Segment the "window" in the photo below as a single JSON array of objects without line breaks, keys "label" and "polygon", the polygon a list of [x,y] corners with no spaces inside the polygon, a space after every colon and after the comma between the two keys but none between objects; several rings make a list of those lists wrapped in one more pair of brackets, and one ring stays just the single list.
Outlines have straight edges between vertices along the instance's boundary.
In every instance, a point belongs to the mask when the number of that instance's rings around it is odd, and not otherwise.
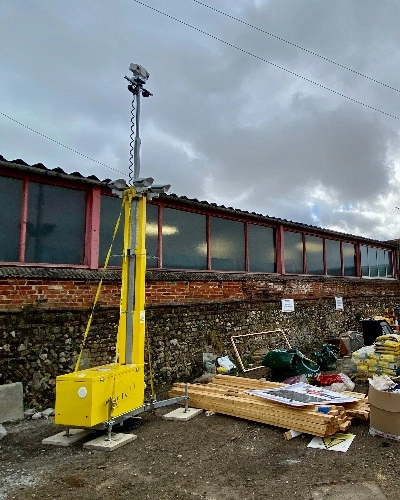
[{"label": "window", "polygon": [[362,277],[381,278],[393,278],[393,270],[392,253],[390,250],[380,249],[363,245],[361,248],[361,271]]},{"label": "window", "polygon": [[85,192],[67,188],[43,184],[30,181],[28,189],[28,208],[25,262],[67,264],[84,264],[85,219],[85,213],[86,199]]},{"label": "window", "polygon": [[[100,214],[100,235],[99,258],[99,267],[104,267],[106,256],[112,241],[113,236],[116,223],[122,207],[122,201],[120,198],[102,195],[101,197]],[[123,241],[123,230],[124,218],[122,214],[118,230],[112,247],[112,251],[108,266],[122,266]]]},{"label": "window", "polygon": [[162,267],[181,269],[201,269],[205,270],[207,266],[206,216],[201,214],[194,213],[168,208],[163,208],[162,214]]},{"label": "window", "polygon": [[307,274],[324,275],[323,243],[323,239],[315,236],[306,235],[305,238],[306,262],[306,270]]},{"label": "window", "polygon": [[297,233],[288,231],[284,231],[284,265],[285,273],[296,274],[303,274],[303,237],[301,233]]},{"label": "window", "polygon": [[158,268],[158,206],[156,205],[146,204],[146,240],[145,244],[146,248],[146,267],[151,268]]},{"label": "window", "polygon": [[355,245],[353,244],[342,242],[342,248],[343,264],[344,276],[356,276]]},{"label": "window", "polygon": [[23,180],[8,178],[0,176],[0,260],[7,262],[17,262],[19,259],[20,234],[22,201],[22,196]]},{"label": "window", "polygon": [[245,271],[245,255],[244,232],[244,224],[240,222],[216,217],[210,217],[211,234],[210,237],[211,261],[211,269],[215,270],[232,271]]},{"label": "window", "polygon": [[326,271],[327,275],[336,276],[342,276],[341,265],[341,259],[340,242],[335,240],[325,240],[326,264]]},{"label": "window", "polygon": [[248,223],[248,250],[249,272],[261,272],[272,273],[276,272],[275,231],[271,228]]}]

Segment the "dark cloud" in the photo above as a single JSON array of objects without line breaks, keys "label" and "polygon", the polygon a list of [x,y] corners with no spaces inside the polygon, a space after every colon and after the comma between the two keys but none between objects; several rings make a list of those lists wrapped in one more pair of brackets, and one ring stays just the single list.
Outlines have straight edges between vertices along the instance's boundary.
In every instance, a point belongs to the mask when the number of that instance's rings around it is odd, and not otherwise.
[{"label": "dark cloud", "polygon": [[[396,208],[400,181],[398,141],[399,121],[369,109],[235,49],[129,0],[110,1],[65,0],[3,0],[0,38],[1,74],[0,110],[35,129],[128,175],[131,96],[123,79],[130,62],[139,62],[151,72],[148,87],[155,95],[142,103],[142,173],[172,184],[171,192],[275,216],[383,239],[397,238],[400,213]],[[397,83],[400,35],[397,25],[400,5],[393,0],[386,1],[385,8],[373,0],[322,2],[318,0],[275,0],[241,1],[210,0],[209,4],[290,41],[395,87]],[[187,0],[147,0],[150,5],[275,64],[364,103],[400,117],[400,93],[355,74]],[[20,157],[29,162],[106,177],[122,175],[72,153],[0,116],[0,153],[9,159]]]}]

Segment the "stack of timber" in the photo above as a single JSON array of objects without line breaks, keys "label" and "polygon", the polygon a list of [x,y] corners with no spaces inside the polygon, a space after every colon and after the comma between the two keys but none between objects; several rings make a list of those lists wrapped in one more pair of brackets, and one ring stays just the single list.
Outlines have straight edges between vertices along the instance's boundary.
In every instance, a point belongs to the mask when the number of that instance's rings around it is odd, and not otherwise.
[{"label": "stack of timber", "polygon": [[[369,408],[365,395],[356,393],[347,393],[357,398],[357,402],[344,404],[340,406],[334,405],[324,405],[329,407],[329,412],[325,414],[317,411],[317,405],[301,407],[295,407],[271,401],[247,394],[247,390],[263,389],[284,387],[286,384],[270,382],[262,382],[251,379],[221,375],[217,375],[210,384],[188,384],[189,406],[240,418],[323,437],[348,430],[354,417],[366,420],[369,416]],[[186,384],[176,382],[168,395],[175,397],[184,393]]]}]

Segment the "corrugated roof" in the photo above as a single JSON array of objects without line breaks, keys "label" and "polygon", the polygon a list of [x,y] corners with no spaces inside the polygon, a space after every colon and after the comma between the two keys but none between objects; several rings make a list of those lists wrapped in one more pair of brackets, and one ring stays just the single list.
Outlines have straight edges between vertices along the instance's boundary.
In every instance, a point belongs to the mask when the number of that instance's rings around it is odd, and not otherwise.
[{"label": "corrugated roof", "polygon": [[[238,217],[239,216],[256,219],[265,223],[269,222],[274,225],[282,224],[289,228],[305,231],[321,233],[336,237],[343,239],[356,240],[361,240],[367,243],[382,244],[394,246],[398,246],[397,242],[393,241],[382,241],[342,232],[335,231],[317,226],[310,225],[289,220],[233,208],[209,202],[205,200],[201,201],[195,198],[189,198],[185,196],[180,196],[172,193],[160,195],[160,199],[180,204],[203,209],[216,209],[221,212]],[[72,180],[81,183],[97,184],[107,188],[112,179],[99,180],[96,175],[85,176],[77,171],[71,173],[67,173],[59,167],[52,169],[47,168],[44,164],[40,163],[30,165],[23,160],[19,159],[9,161],[0,154],[0,167],[4,167],[29,172],[29,171],[49,176]]]}]

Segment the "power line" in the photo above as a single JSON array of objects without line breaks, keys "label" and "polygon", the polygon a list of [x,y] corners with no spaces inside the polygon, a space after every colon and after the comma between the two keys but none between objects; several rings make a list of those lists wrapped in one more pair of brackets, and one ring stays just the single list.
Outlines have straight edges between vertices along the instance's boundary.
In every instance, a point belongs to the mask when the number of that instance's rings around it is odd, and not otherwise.
[{"label": "power line", "polygon": [[0,115],[1,115],[10,120],[31,131],[57,144],[79,155],[96,163],[109,169],[119,173],[124,174],[125,173],[121,171],[109,166],[78,151],[52,138],[26,125],[20,122],[4,113],[0,111]]},{"label": "power line", "polygon": [[138,0],[132,0],[132,1],[158,13],[183,25],[199,32],[232,48],[281,70],[319,87],[332,93],[364,107],[400,121],[400,117],[384,111],[343,94],[328,87],[281,66],[253,53],[233,44],[230,43],[216,36],[202,30],[194,26],[157,9]]},{"label": "power line", "polygon": [[220,14],[225,16],[242,24],[260,32],[292,46],[324,60],[341,68],[351,72],[357,75],[367,79],[375,83],[383,86],[389,89],[400,93],[400,90],[394,87],[362,73],[349,67],[335,61],[319,54],[315,52],[283,38],[240,19],[220,10],[206,4],[198,0],[193,0],[194,2]]}]

